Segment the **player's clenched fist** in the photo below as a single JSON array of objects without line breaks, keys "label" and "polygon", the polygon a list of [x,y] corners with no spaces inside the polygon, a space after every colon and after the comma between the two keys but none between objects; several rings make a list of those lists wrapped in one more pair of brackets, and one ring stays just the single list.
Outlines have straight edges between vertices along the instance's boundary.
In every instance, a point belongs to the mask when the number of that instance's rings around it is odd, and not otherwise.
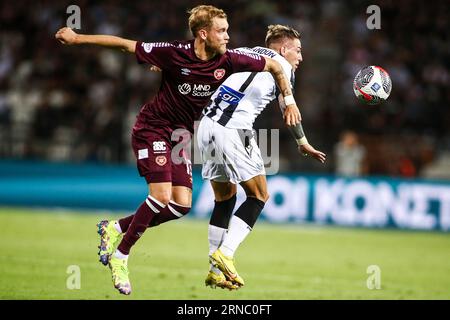
[{"label": "player's clenched fist", "polygon": [[57,33],[55,34],[55,38],[64,44],[71,45],[76,43],[76,39],[78,34],[74,32],[71,28],[67,27],[65,27],[60,29],[59,29]]}]

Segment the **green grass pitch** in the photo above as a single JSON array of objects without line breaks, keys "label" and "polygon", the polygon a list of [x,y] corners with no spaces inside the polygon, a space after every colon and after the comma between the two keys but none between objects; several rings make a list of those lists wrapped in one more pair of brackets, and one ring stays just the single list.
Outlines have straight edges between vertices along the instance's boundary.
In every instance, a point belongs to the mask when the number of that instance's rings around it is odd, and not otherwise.
[{"label": "green grass pitch", "polygon": [[[236,257],[237,268],[247,284],[239,291],[205,288],[204,281],[208,268],[207,221],[186,218],[148,230],[132,251],[129,261],[130,275],[133,291],[131,296],[122,296],[113,288],[109,270],[98,262],[97,252],[98,238],[95,225],[101,218],[116,218],[120,216],[104,213],[83,214],[79,212],[0,208],[1,243],[0,268],[0,299],[191,299],[274,299],[450,299],[450,238],[448,234],[431,232],[417,232],[393,230],[375,230],[297,225],[274,225],[258,221],[253,231],[237,252]],[[367,285],[367,269],[368,265],[376,265],[380,268],[381,289],[368,290]],[[72,276],[66,272],[72,264],[80,267],[81,289],[67,289],[67,279]]]}]

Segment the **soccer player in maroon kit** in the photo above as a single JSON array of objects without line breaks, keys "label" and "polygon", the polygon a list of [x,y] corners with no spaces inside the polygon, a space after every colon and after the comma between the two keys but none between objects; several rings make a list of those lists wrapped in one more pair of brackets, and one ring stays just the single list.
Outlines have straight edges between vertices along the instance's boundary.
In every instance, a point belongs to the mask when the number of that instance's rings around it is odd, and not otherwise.
[{"label": "soccer player in maroon kit", "polygon": [[[159,90],[153,100],[143,105],[133,128],[132,137],[132,145],[137,161],[138,172],[146,179],[148,186],[148,196],[133,215],[116,221],[101,221],[98,225],[101,241],[99,254],[101,263],[110,267],[115,288],[122,294],[131,294],[131,288],[127,263],[130,249],[148,228],[184,216],[190,211],[192,198],[192,178],[191,163],[187,153],[175,147],[181,142],[177,139],[173,139],[175,130],[183,128],[188,135],[192,134],[194,121],[198,119],[209,98],[224,80],[232,73],[248,71],[271,71],[284,97],[292,95],[289,83],[279,63],[271,59],[226,49],[229,38],[227,16],[223,11],[212,6],[200,5],[190,11],[189,24],[194,40],[150,43],[140,42],[107,35],[84,35],[75,33],[72,29],[66,27],[59,30],[55,36],[62,44],[93,44],[117,49],[135,54],[138,62],[151,64],[162,70],[162,82]],[[300,120],[300,114],[296,105],[293,103],[287,106],[284,116],[289,124],[297,124]]]}]

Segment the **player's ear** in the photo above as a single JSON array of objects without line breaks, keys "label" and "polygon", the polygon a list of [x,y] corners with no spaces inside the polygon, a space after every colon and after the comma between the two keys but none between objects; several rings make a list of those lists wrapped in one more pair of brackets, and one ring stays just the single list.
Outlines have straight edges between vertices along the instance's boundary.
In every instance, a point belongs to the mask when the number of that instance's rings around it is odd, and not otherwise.
[{"label": "player's ear", "polygon": [[285,46],[281,46],[280,51],[281,56],[283,56],[284,58],[286,51],[286,47]]},{"label": "player's ear", "polygon": [[200,29],[198,32],[198,34],[202,40],[206,40],[207,36],[207,31],[204,29]]}]

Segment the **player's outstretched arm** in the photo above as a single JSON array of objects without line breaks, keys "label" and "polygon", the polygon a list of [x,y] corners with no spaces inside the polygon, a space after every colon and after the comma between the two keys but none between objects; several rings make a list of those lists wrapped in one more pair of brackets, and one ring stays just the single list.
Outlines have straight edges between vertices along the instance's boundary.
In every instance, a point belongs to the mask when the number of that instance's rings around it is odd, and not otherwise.
[{"label": "player's outstretched arm", "polygon": [[54,37],[62,43],[67,45],[90,44],[98,45],[111,48],[115,48],[126,52],[135,53],[136,41],[122,38],[116,36],[106,35],[89,35],[79,34],[75,32],[69,27],[60,28]]},{"label": "player's outstretched arm", "polygon": [[290,87],[290,83],[284,72],[282,67],[280,63],[271,58],[265,57],[266,63],[264,71],[270,71],[276,82],[284,98],[285,103],[286,107],[283,114],[284,119],[287,126],[295,125],[299,123],[301,119],[301,115],[297,106]]},{"label": "player's outstretched arm", "polygon": [[[324,163],[326,159],[326,154],[322,152],[317,150],[312,146],[309,143],[304,132],[301,121],[295,125],[286,125],[296,141],[298,146],[298,150],[302,155],[306,156],[310,156],[314,158],[319,162]],[[280,108],[283,113],[285,113],[287,108],[284,102],[282,95],[281,94],[278,98]]]}]

